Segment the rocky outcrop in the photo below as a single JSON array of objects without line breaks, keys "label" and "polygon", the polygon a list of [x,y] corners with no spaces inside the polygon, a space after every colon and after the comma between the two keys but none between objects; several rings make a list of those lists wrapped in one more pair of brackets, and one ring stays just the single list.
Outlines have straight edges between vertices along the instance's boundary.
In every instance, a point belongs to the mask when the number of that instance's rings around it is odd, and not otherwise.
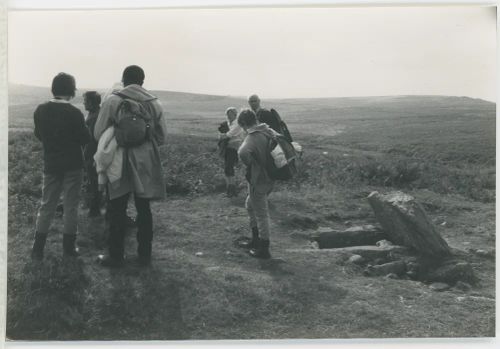
[{"label": "rocky outcrop", "polygon": [[436,230],[433,224],[427,216],[422,206],[411,196],[401,192],[394,192],[384,195],[377,192],[373,192],[368,196],[368,200],[373,210],[378,221],[382,227],[389,240],[396,244],[408,247],[420,254],[439,259],[448,258],[451,254],[450,248],[446,242]]}]

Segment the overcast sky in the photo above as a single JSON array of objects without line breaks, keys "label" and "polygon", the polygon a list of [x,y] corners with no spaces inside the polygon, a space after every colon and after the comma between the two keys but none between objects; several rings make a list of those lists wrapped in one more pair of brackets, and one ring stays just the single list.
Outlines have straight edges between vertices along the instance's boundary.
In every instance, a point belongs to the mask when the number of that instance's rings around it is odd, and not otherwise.
[{"label": "overcast sky", "polygon": [[378,8],[248,9],[195,9],[100,11],[22,11],[9,13],[9,78],[11,82],[42,86],[48,86],[56,73],[64,71],[75,75],[78,88],[107,88],[120,79],[123,68],[131,64],[141,65],[146,71],[145,87],[152,89],[243,96],[255,93],[265,97],[320,97],[431,94],[469,96],[494,101],[496,96],[496,16],[494,7],[429,7],[425,8],[405,7],[393,8]]}]

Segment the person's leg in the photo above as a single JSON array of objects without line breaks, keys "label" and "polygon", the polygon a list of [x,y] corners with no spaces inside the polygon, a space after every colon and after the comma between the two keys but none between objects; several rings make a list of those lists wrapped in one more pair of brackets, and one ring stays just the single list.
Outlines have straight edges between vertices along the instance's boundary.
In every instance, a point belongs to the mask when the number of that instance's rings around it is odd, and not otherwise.
[{"label": "person's leg", "polygon": [[100,213],[101,193],[98,189],[98,176],[96,170],[94,166],[88,166],[87,169],[88,182],[88,186],[89,204],[88,202],[89,210],[89,217],[93,217],[100,216],[101,212]]},{"label": "person's leg", "polygon": [[49,228],[53,219],[62,189],[63,175],[43,174],[42,197],[41,204],[37,214],[36,223],[35,239],[32,250],[32,258],[41,260],[43,257],[43,252]]},{"label": "person's leg", "polygon": [[107,208],[110,222],[109,223],[109,231],[108,242],[109,258],[101,258],[101,263],[105,266],[113,266],[121,264],[124,258],[124,241],[126,229],[126,212],[129,194],[122,195],[123,196],[109,200]]},{"label": "person's leg", "polygon": [[257,247],[250,250],[250,254],[255,257],[260,258],[270,258],[269,248],[270,240],[270,219],[268,201],[268,194],[255,190],[255,188],[251,188],[249,197],[253,208],[257,223],[259,234],[259,242]]},{"label": "person's leg", "polygon": [[135,195],[135,205],[137,212],[137,216],[136,223],[138,228],[137,233],[137,237],[138,249],[137,249],[139,260],[141,264],[149,264],[151,260],[152,247],[153,231],[153,226],[152,215],[150,207],[150,199],[140,198]]},{"label": "person's leg", "polygon": [[224,166],[224,170],[226,178],[227,188],[227,196],[231,197],[236,195],[235,177],[235,172],[234,168],[237,160],[238,155],[236,150],[229,147],[226,151]]},{"label": "person's leg", "polygon": [[81,189],[83,178],[83,170],[78,170],[64,173],[63,185],[64,195],[63,200],[64,214],[63,219],[64,223],[63,248],[64,255],[71,256],[77,256],[78,252],[75,246],[76,236],[78,228],[78,208],[81,196]]},{"label": "person's leg", "polygon": [[249,218],[249,223],[252,233],[252,237],[250,241],[242,241],[238,243],[239,247],[251,249],[257,247],[259,240],[259,231],[257,223],[257,220],[250,193],[252,189],[249,184],[248,189],[249,194],[248,195],[245,202],[245,206],[247,210]]},{"label": "person's leg", "polygon": [[106,187],[104,194],[105,201],[104,206],[105,210],[104,217],[104,236],[108,236],[109,235],[110,227],[110,219],[111,221],[110,214],[110,204],[109,189]]}]

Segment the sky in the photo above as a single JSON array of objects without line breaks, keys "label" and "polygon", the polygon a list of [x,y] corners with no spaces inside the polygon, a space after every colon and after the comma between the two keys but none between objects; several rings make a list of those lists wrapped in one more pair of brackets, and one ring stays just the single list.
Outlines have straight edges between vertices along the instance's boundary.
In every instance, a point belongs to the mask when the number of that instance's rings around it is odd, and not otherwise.
[{"label": "sky", "polygon": [[146,72],[145,87],[151,89],[225,95],[244,96],[256,93],[265,98],[332,97],[400,95],[443,95],[466,96],[496,101],[496,13],[493,7],[360,7],[354,8],[271,8],[61,11],[10,11],[8,18],[8,36],[9,82],[48,87],[54,75],[62,71],[75,75],[78,88],[107,88],[121,79],[121,73],[128,64],[139,64]]}]

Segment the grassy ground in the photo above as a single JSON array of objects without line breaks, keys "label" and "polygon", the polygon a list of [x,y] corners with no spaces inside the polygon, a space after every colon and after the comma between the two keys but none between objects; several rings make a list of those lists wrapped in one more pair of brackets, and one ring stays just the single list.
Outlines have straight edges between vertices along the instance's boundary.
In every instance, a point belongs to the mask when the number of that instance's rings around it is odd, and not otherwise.
[{"label": "grassy ground", "polygon": [[[455,101],[455,118],[449,108],[423,110],[418,118],[405,119],[388,104],[367,109],[375,112],[370,119],[343,114],[356,102],[357,115],[362,115],[361,101],[328,101],[317,109],[328,110],[339,117],[330,122],[317,111],[318,125],[323,123],[343,132],[331,137],[306,125],[294,134],[306,148],[300,174],[293,183],[278,186],[271,199],[273,261],[253,260],[231,244],[236,237],[249,234],[244,206],[245,183],[240,183],[241,194],[232,200],[224,197],[221,164],[215,152],[215,142],[209,135],[216,119],[200,117],[192,135],[174,131],[188,129],[187,121],[181,117],[172,123],[169,144],[162,152],[169,196],[165,201],[154,203],[155,234],[153,266],[143,270],[129,263],[121,270],[102,269],[95,264],[96,255],[105,251],[103,219],[88,220],[81,210],[79,244],[83,256],[76,260],[62,260],[61,220],[56,220],[48,241],[45,262],[32,265],[29,256],[35,214],[41,192],[41,147],[30,132],[12,130],[9,139],[9,230],[7,336],[12,339],[211,339],[246,338],[458,337],[494,336],[495,322],[494,260],[469,253],[467,257],[481,281],[469,291],[454,289],[435,293],[425,284],[407,280],[364,277],[357,267],[345,263],[345,256],[329,253],[298,253],[294,250],[308,247],[307,235],[321,226],[344,228],[353,224],[374,223],[375,219],[366,200],[369,191],[402,189],[418,197],[451,247],[459,249],[492,249],[495,243],[494,170],[494,121],[490,109],[470,103],[463,107]],[[306,106],[293,101],[281,101],[280,111],[305,110]],[[127,235],[127,256],[135,255],[134,231]],[[290,118],[291,130],[307,123],[294,114]],[[477,110],[476,118],[466,117],[471,110]]]}]

